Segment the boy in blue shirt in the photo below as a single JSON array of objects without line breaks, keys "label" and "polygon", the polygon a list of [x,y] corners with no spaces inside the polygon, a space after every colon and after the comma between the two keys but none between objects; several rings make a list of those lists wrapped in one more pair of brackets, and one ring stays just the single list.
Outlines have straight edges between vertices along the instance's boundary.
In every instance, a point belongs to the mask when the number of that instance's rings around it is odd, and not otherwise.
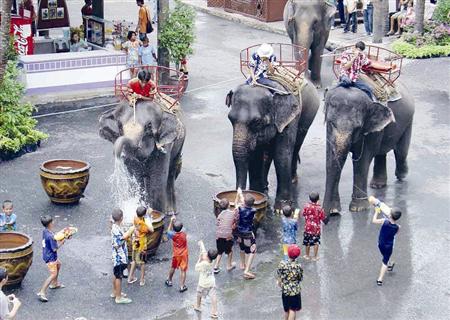
[{"label": "boy in blue shirt", "polygon": [[282,208],[283,215],[282,220],[282,241],[284,257],[284,260],[288,261],[288,247],[293,244],[296,244],[297,233],[298,227],[298,210],[294,213],[291,207],[287,205]]},{"label": "boy in blue shirt", "polygon": [[46,296],[46,292],[48,288],[53,289],[58,289],[66,287],[58,281],[58,277],[60,272],[61,263],[58,259],[57,250],[64,244],[65,240],[57,241],[55,240],[53,230],[54,225],[53,222],[53,218],[49,215],[45,215],[41,217],[41,222],[44,227],[42,244],[43,250],[43,259],[47,266],[49,271],[50,275],[45,281],[41,289],[37,294],[41,302],[49,302]]},{"label": "boy in blue shirt", "polygon": [[13,212],[13,204],[11,200],[5,200],[3,203],[2,207],[2,211],[3,211],[0,215],[0,231],[15,231],[17,230],[16,221],[16,216]]}]

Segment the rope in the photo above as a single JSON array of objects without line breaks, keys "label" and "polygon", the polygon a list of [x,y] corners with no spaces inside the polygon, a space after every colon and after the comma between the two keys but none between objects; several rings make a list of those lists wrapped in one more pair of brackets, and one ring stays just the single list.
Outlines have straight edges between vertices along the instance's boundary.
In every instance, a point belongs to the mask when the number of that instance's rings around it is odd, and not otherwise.
[{"label": "rope", "polygon": [[272,90],[281,94],[287,95],[291,93],[289,93],[284,91],[268,86],[258,83],[254,83],[253,85],[258,86],[269,89],[270,90]]}]

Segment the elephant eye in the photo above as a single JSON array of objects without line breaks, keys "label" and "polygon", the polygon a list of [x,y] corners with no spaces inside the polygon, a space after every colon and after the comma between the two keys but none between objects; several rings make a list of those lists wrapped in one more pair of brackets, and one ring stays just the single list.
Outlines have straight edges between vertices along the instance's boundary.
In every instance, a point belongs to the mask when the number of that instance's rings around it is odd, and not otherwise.
[{"label": "elephant eye", "polygon": [[263,128],[265,124],[264,125],[264,120],[260,118],[256,119],[250,120],[249,127],[252,131],[257,131]]}]

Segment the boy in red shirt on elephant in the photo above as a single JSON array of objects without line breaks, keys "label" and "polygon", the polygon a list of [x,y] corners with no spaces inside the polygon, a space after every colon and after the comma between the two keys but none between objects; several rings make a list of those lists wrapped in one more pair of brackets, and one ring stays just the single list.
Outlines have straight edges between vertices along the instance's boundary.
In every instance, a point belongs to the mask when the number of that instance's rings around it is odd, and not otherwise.
[{"label": "boy in red shirt on elephant", "polygon": [[311,259],[310,258],[310,247],[314,245],[314,257],[312,258],[313,262],[318,260],[318,251],[320,242],[321,228],[321,222],[328,224],[328,219],[325,215],[324,211],[318,202],[319,200],[319,194],[316,192],[311,192],[309,196],[310,202],[304,206],[302,215],[304,216],[305,220],[305,224],[303,245],[306,247],[306,253],[303,257],[307,260]]}]

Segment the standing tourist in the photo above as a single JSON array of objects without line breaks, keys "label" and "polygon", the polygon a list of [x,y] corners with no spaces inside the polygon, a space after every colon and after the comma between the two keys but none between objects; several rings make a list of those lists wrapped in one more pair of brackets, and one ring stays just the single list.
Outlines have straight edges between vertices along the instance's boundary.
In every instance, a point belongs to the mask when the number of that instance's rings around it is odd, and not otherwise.
[{"label": "standing tourist", "polygon": [[337,0],[337,6],[339,17],[340,23],[340,27],[344,27],[346,22],[345,15],[344,0]]},{"label": "standing tourist", "polygon": [[350,28],[350,24],[352,24],[352,32],[355,33],[357,32],[357,0],[344,0],[344,3],[347,9],[347,13],[348,15],[346,23],[344,30],[344,34],[345,33],[349,32]]},{"label": "standing tourist", "polygon": [[168,233],[167,231],[168,238],[172,240],[173,244],[172,262],[168,277],[165,282],[166,286],[171,287],[173,285],[172,281],[175,270],[180,269],[180,287],[179,291],[182,293],[188,290],[187,286],[185,285],[186,279],[186,275],[188,267],[188,254],[187,237],[186,233],[182,231],[183,229],[183,225],[180,221],[176,221],[176,217],[172,215],[168,228]]},{"label": "standing tourist", "polygon": [[139,60],[140,65],[145,66],[157,66],[157,60],[156,51],[153,45],[151,45],[149,40],[147,36],[145,36],[142,42],[142,46],[139,47],[139,52],[138,50],[139,58],[140,62]]},{"label": "standing tourist", "polygon": [[[3,286],[8,282],[8,277],[7,270],[1,267],[0,268],[0,319],[5,320],[11,320],[15,319],[16,315],[21,305],[20,299],[16,298],[14,294],[11,294],[7,296],[2,292]],[[9,304],[13,304],[11,310],[9,308]]]},{"label": "standing tourist", "polygon": [[41,222],[44,227],[42,244],[43,248],[43,259],[46,264],[49,271],[50,275],[45,281],[39,292],[37,293],[38,297],[41,302],[49,302],[46,296],[46,292],[48,288],[53,289],[58,289],[66,287],[57,280],[59,276],[61,267],[61,263],[58,258],[57,252],[64,243],[65,239],[58,241],[55,240],[55,236],[53,232],[54,223],[53,222],[53,218],[49,215],[45,215],[41,217]]},{"label": "standing tourist", "polygon": [[363,14],[365,30],[367,36],[368,36],[372,35],[373,31],[373,5],[372,0],[363,0]]},{"label": "standing tourist", "polygon": [[139,60],[139,48],[141,44],[140,40],[137,39],[136,34],[134,31],[129,31],[127,37],[128,41],[122,44],[122,48],[126,51],[127,55],[127,66],[130,70],[130,74],[131,78],[135,78],[138,70]]},{"label": "standing tourist", "polygon": [[[378,246],[383,258],[379,276],[376,282],[378,286],[382,286],[384,276],[387,271],[393,271],[395,264],[394,262],[390,263],[390,259],[393,252],[395,237],[401,227],[397,223],[401,216],[401,211],[397,208],[390,208],[379,200],[371,196],[368,201],[375,207],[372,223],[377,224],[381,224],[382,226],[380,230],[378,242]],[[384,218],[378,218],[380,213],[383,213]]]},{"label": "standing tourist", "polygon": [[144,4],[144,0],[137,0],[136,3],[139,8],[138,17],[138,21],[136,31],[139,35],[139,38],[142,42],[147,33],[148,33],[152,32],[148,29],[148,25],[152,26],[151,25],[151,18],[150,9],[145,5]]},{"label": "standing tourist", "polygon": [[297,245],[294,244],[289,246],[288,253],[289,261],[282,260],[280,263],[277,270],[277,284],[281,287],[283,307],[285,312],[285,320],[296,320],[296,312],[300,311],[302,307],[301,298],[301,282],[303,279],[303,270],[300,265],[296,260],[300,255],[301,251]]},{"label": "standing tourist", "polygon": [[313,262],[318,260],[318,252],[320,243],[321,229],[321,222],[327,223],[326,217],[324,211],[319,203],[319,194],[316,192],[312,192],[309,196],[310,202],[304,207],[302,215],[304,216],[305,220],[304,235],[303,244],[306,248],[306,252],[304,258],[309,261],[310,257],[310,249],[312,245],[314,248],[314,257],[312,258]]}]

